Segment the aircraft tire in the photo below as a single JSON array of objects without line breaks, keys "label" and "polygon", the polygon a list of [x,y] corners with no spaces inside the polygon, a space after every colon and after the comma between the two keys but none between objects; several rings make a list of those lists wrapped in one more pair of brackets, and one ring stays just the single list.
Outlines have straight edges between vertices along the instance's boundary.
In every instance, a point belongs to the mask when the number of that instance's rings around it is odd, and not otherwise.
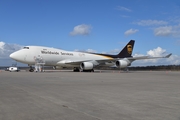
[{"label": "aircraft tire", "polygon": [[73,72],[79,72],[81,71],[77,68],[74,68]]},{"label": "aircraft tire", "polygon": [[31,69],[30,68],[29,72],[33,72],[35,70]]}]

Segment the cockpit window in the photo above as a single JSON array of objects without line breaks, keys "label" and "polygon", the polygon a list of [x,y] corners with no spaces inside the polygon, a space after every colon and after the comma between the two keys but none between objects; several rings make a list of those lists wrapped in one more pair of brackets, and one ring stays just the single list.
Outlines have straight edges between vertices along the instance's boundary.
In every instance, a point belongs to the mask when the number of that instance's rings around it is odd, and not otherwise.
[{"label": "cockpit window", "polygon": [[29,49],[29,47],[25,47],[22,49]]}]

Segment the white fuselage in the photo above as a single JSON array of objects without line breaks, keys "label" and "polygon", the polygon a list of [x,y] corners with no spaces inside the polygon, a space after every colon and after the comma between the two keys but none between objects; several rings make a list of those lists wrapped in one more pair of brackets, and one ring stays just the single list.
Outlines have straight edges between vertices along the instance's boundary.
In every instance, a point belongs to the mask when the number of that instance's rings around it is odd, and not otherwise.
[{"label": "white fuselage", "polygon": [[[99,60],[97,61],[106,60],[113,60],[113,58],[101,55],[92,54],[88,53],[80,52],[66,51],[64,50],[47,47],[35,46],[27,46],[22,49],[11,54],[10,57],[15,60],[19,62],[21,62],[29,65],[33,65],[35,64],[37,59],[42,61],[41,62],[46,66],[53,66],[70,67],[79,67],[79,64],[72,64],[74,62],[76,63],[85,62],[83,61],[94,63],[92,64],[97,65],[100,63],[96,61]],[[112,64],[108,64],[108,66],[114,65]],[[71,64],[67,64],[70,63],[72,63]]]}]

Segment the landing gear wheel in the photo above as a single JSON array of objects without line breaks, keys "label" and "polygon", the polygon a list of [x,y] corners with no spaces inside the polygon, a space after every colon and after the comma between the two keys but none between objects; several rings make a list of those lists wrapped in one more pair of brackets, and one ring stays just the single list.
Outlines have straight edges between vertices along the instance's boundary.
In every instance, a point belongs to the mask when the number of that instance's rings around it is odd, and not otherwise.
[{"label": "landing gear wheel", "polygon": [[83,72],[94,72],[94,69],[90,69],[92,70],[83,70]]},{"label": "landing gear wheel", "polygon": [[30,66],[29,72],[34,72],[34,70],[32,66]]},{"label": "landing gear wheel", "polygon": [[80,72],[79,68],[74,68],[74,70],[72,71],[76,72]]},{"label": "landing gear wheel", "polygon": [[30,69],[29,72],[34,72],[34,69]]}]

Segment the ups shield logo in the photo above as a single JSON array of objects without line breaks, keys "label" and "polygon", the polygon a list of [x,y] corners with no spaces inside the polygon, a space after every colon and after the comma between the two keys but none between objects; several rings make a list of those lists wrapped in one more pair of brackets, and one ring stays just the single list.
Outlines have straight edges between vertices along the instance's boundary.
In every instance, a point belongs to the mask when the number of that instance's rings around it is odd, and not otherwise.
[{"label": "ups shield logo", "polygon": [[130,54],[132,54],[132,45],[127,45],[127,52]]}]

